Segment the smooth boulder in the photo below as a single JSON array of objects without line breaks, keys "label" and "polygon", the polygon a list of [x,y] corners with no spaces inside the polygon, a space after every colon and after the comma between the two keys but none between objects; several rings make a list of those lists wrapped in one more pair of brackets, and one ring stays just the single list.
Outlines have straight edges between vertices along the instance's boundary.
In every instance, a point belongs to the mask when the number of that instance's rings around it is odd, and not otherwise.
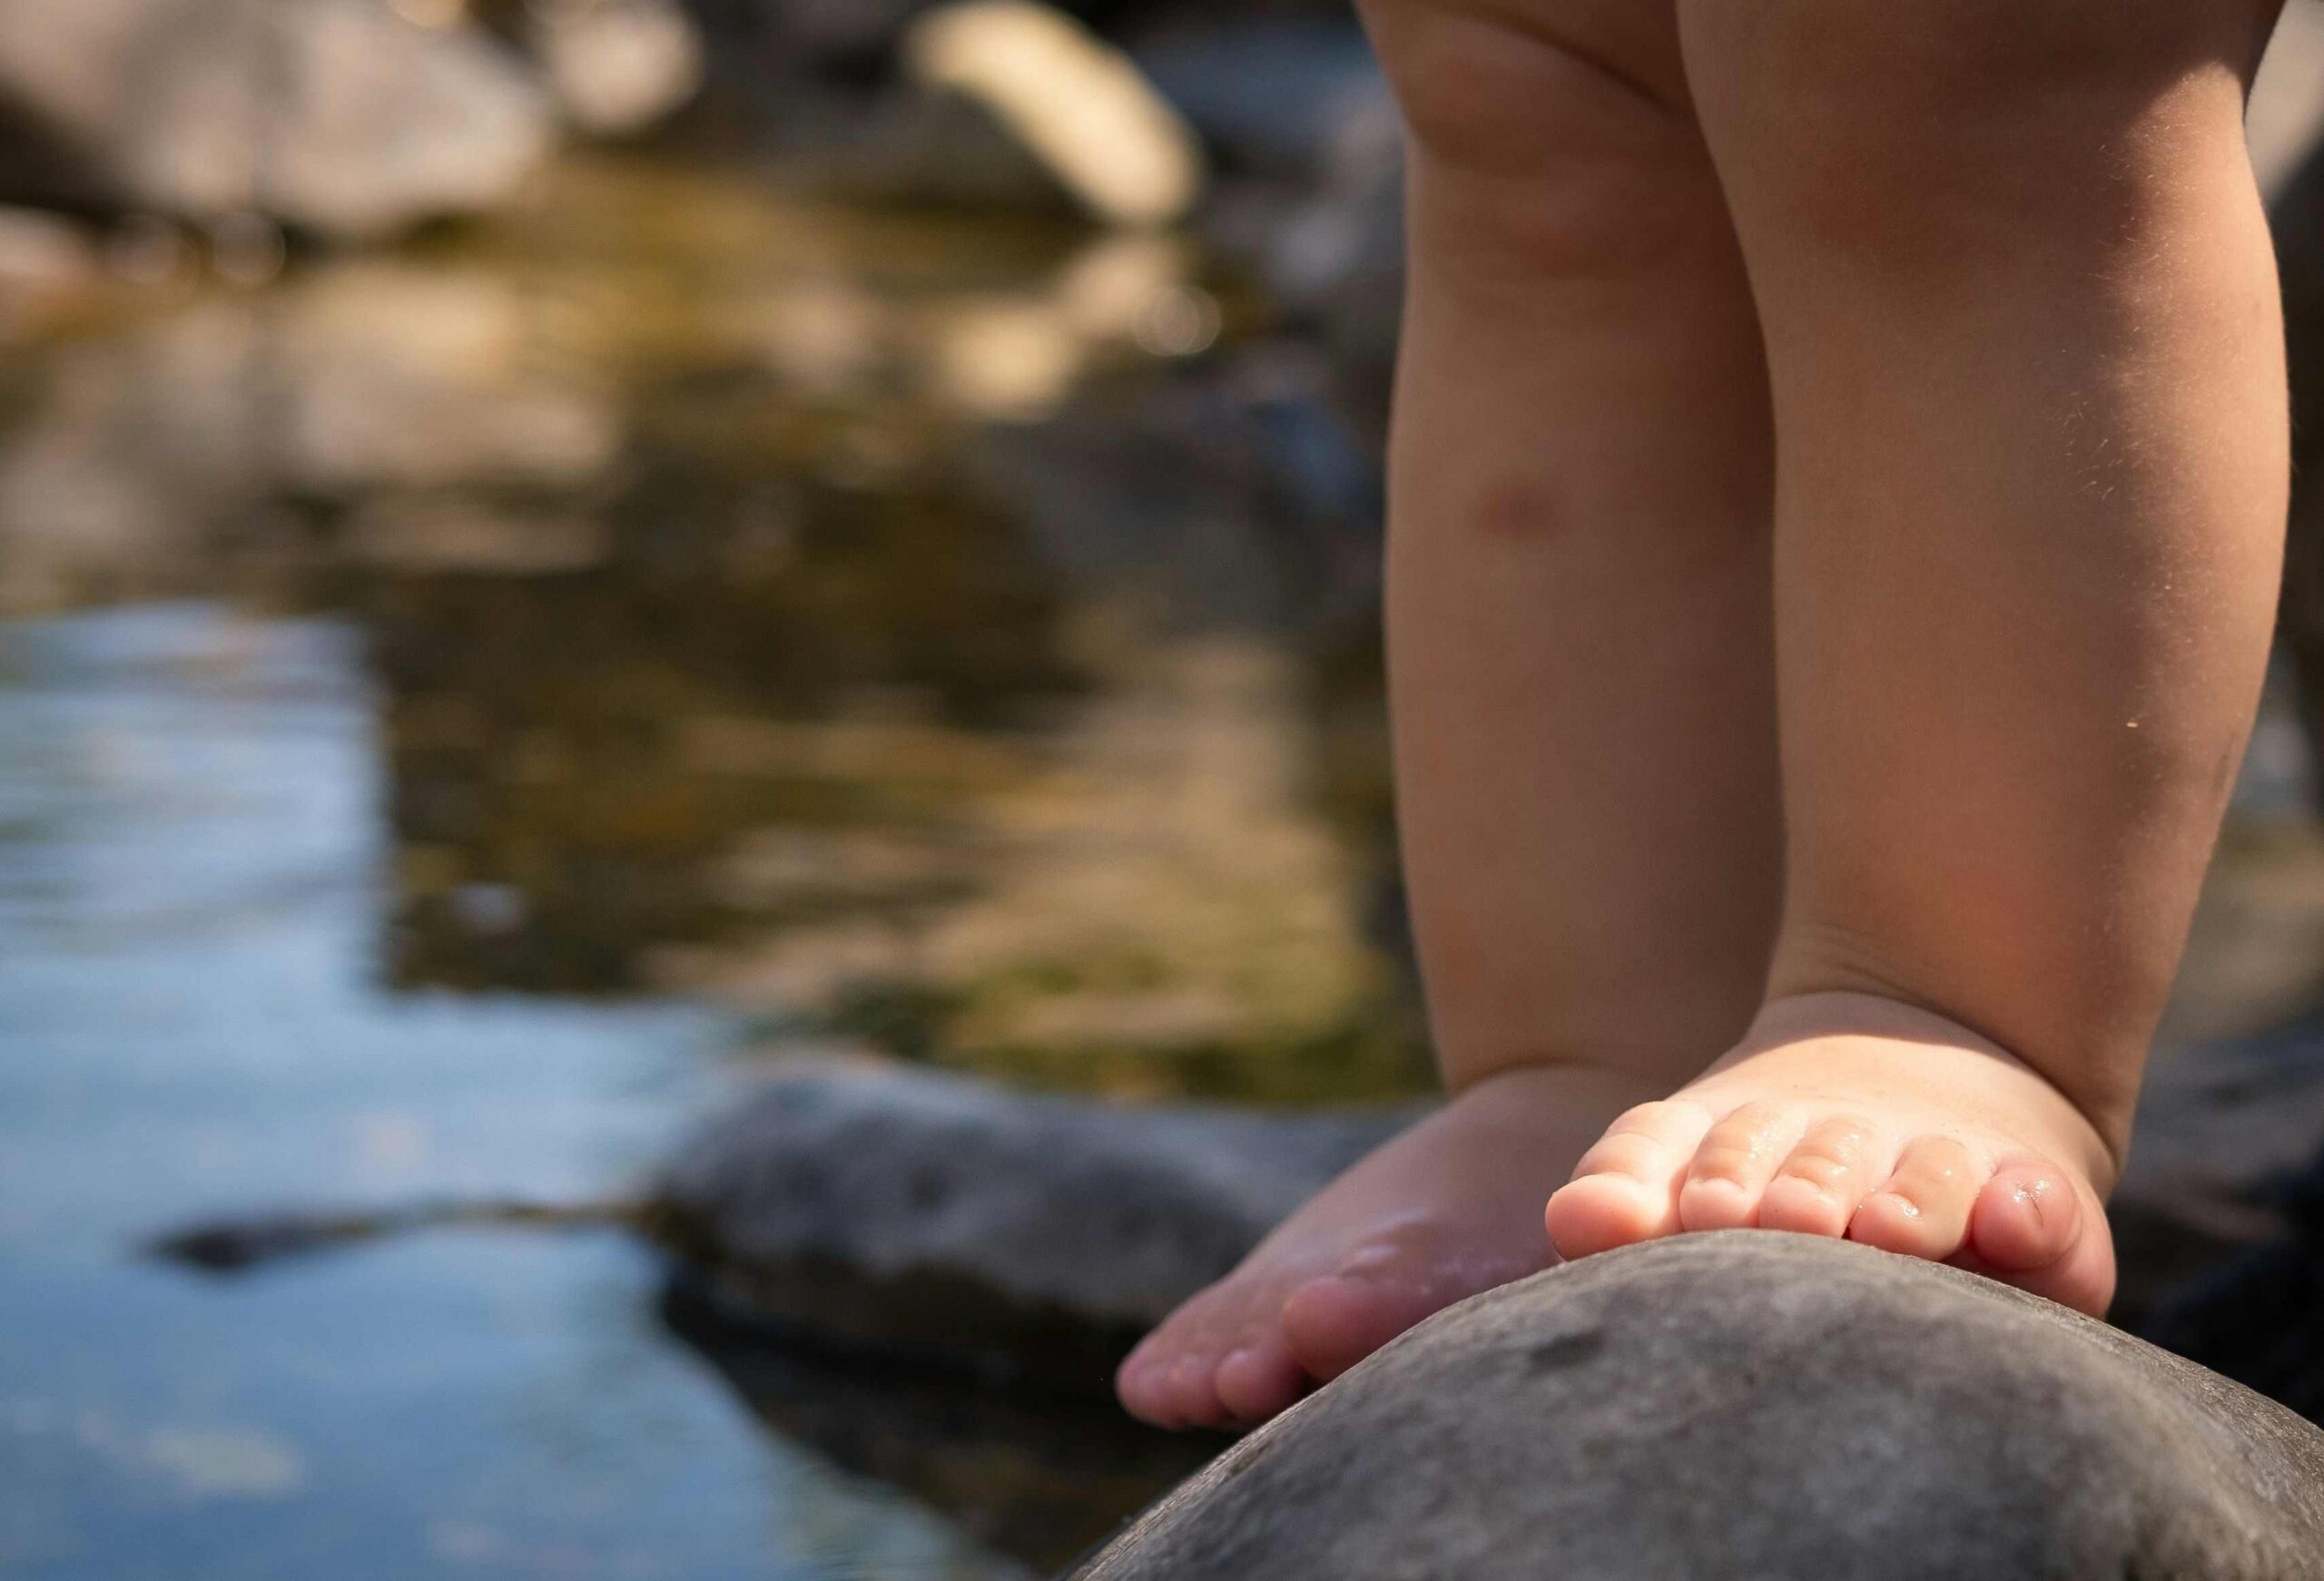
[{"label": "smooth boulder", "polygon": [[1836,1242],[1748,1232],[1680,1238],[1567,1266],[1454,1308],[1233,1448],[1078,1573],[1082,1581],[1186,1581],[1266,1576],[1272,1581],[1856,1581],[2304,1580],[2324,1576],[2324,1434],[2270,1401],[2102,1325],[1967,1274]]},{"label": "smooth boulder", "polygon": [[1124,1109],[1085,1100],[1022,1095],[978,1082],[923,1073],[827,1071],[783,1078],[694,1137],[655,1183],[648,1226],[724,1310],[844,1350],[889,1353],[1102,1393],[1126,1349],[1185,1298],[1224,1273],[1309,1193],[1404,1124],[1405,1115],[1280,1116],[1199,1108]]}]

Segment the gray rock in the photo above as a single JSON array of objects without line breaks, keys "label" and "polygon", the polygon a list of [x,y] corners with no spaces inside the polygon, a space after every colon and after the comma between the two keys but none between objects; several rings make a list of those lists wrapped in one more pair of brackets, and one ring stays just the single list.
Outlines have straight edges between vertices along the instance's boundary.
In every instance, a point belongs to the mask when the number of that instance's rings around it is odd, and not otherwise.
[{"label": "gray rock", "polygon": [[1064,13],[1038,0],[950,0],[915,22],[902,42],[907,75],[919,89],[973,104],[1037,160],[1049,175],[1092,218],[1118,226],[1159,226],[1183,221],[1201,194],[1207,172],[1195,133],[1130,60]]},{"label": "gray rock", "polygon": [[518,31],[568,121],[583,132],[600,136],[628,136],[655,125],[688,103],[702,84],[704,69],[702,38],[694,23],[674,0],[555,0],[523,5]]},{"label": "gray rock", "polygon": [[438,215],[481,211],[505,200],[549,152],[555,129],[552,107],[518,63],[474,26],[408,15],[375,0],[0,0],[0,190],[14,197],[94,202],[203,221],[255,212],[321,235],[373,238]]},{"label": "gray rock", "polygon": [[1224,1273],[1311,1192],[1398,1128],[1404,1116],[1291,1117],[1188,1108],[1135,1110],[1059,1097],[1031,1097],[932,1074],[830,1073],[783,1078],[698,1135],[659,1181],[652,1224],[726,1307],[845,1347],[898,1352],[1101,1390],[1126,1348],[1182,1300]]},{"label": "gray rock", "polygon": [[1572,1265],[1472,1301],[1423,1327],[1229,1452],[1078,1573],[1087,1581],[1216,1577],[1641,1581],[1815,1577],[1819,1581],[2085,1581],[2102,1576],[2262,1581],[2324,1576],[2324,1435],[2266,1399],[2095,1322],[1965,1274],[1837,1242],[1757,1232],[1679,1239]]},{"label": "gray rock", "polygon": [[2311,1017],[2252,1036],[2201,1045],[2160,1055],[2149,1075],[2131,1162],[2108,1209],[2123,1272],[2113,1319],[2141,1331],[2146,1317],[2236,1257],[2290,1234],[2279,1188],[2310,1167],[2324,1130],[2324,1026]]}]

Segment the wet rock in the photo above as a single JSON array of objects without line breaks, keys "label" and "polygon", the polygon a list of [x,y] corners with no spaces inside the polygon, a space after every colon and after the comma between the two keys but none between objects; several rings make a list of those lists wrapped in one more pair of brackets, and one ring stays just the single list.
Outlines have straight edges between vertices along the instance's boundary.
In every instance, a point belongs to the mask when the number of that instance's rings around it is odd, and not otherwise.
[{"label": "wet rock", "polygon": [[2281,1581],[2324,1576],[2324,1436],[2276,1405],[2106,1327],[1971,1276],[1835,1242],[1755,1233],[1682,1238],[1572,1265],[1475,1300],[1425,1326],[1229,1452],[1078,1574],[1087,1581],[1228,1576],[1521,1578],[1808,1577],[1886,1581],[2169,1576],[2178,1581]]},{"label": "wet rock", "polygon": [[902,43],[907,73],[916,86],[956,98],[980,110],[1093,217],[1119,226],[1163,225],[1183,219],[1200,196],[1206,172],[1194,133],[1128,59],[1062,13],[1031,0],[958,0],[917,20]]},{"label": "wet rock", "polygon": [[330,237],[373,238],[433,216],[485,210],[505,200],[550,151],[554,117],[547,100],[514,60],[450,10],[341,0],[0,0],[0,192],[156,211],[202,221],[253,212]]},{"label": "wet rock", "polygon": [[682,1253],[702,1288],[727,1310],[842,1348],[899,1354],[1098,1392],[1126,1348],[1187,1296],[1227,1272],[1282,1216],[1403,1123],[1401,1116],[1290,1117],[1187,1108],[1134,1110],[1059,1097],[1029,1096],[960,1079],[927,1074],[823,1072],[783,1079],[695,1137],[660,1179],[653,1219],[658,1237]]}]

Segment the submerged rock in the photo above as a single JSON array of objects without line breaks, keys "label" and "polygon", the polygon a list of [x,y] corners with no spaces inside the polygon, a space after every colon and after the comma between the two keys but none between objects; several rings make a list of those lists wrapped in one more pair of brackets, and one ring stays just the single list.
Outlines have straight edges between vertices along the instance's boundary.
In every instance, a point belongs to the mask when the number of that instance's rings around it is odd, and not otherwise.
[{"label": "submerged rock", "polygon": [[1986,1281],[1841,1242],[1756,1232],[1682,1238],[1573,1264],[1471,1301],[1422,1328],[1229,1452],[1078,1573],[1084,1581],[1267,1576],[1278,1581],[1457,1576],[1472,1581],[1572,1576],[1600,1581],[1815,1577],[1819,1581],[2084,1581],[2102,1576],[2270,1581],[2324,1576],[2324,1436],[2277,1405],[2120,1332]]},{"label": "submerged rock", "polygon": [[1061,1097],[1026,1096],[969,1080],[925,1074],[829,1073],[783,1079],[696,1137],[660,1180],[650,1222],[723,1307],[842,1348],[889,1352],[1098,1391],[1129,1345],[1187,1296],[1220,1276],[1314,1190],[1399,1127],[1404,1116],[1296,1117],[1188,1108],[1132,1110]]},{"label": "submerged rock", "polygon": [[367,239],[436,216],[484,210],[504,200],[550,151],[555,122],[548,101],[517,62],[449,8],[344,0],[0,0],[0,193],[24,199],[75,201],[205,221],[254,213],[328,236]]}]

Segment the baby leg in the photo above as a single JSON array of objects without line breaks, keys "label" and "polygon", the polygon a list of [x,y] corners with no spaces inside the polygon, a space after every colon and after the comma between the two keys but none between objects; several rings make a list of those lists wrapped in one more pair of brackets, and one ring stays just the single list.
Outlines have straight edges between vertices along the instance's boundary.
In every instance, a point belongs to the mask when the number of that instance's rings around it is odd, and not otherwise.
[{"label": "baby leg", "polygon": [[1758,1001],[1775,924],[1780,865],[1768,581],[1771,459],[1766,370],[1747,282],[1715,176],[1689,109],[1669,0],[1376,0],[1366,18],[1410,122],[1411,280],[1391,463],[1390,651],[1403,832],[1418,938],[1451,1105],[1325,1190],[1226,1280],[1183,1307],[1124,1367],[1122,1398],[1140,1416],[1177,1425],[1267,1416],[1437,1309],[1548,1263],[1540,1203],[1614,1114],[1695,1074],[1742,1032]]},{"label": "baby leg", "polygon": [[2090,1311],[2103,1310],[2113,1275],[2101,1203],[2125,1147],[2141,1072],[2250,722],[2270,640],[2287,497],[2287,425],[2276,278],[2241,130],[2243,91],[2276,10],[2274,0],[2128,6],[2118,0],[1679,0],[1687,71],[1740,235],[1768,339],[1779,451],[1776,560],[1780,726],[1789,847],[1787,903],[1767,1007],[1750,1037],[1701,1081],[1620,1123],[1549,1211],[1558,1245],[1575,1255],[1680,1230],[1762,1225],[1838,1235],[1981,1268]]}]

